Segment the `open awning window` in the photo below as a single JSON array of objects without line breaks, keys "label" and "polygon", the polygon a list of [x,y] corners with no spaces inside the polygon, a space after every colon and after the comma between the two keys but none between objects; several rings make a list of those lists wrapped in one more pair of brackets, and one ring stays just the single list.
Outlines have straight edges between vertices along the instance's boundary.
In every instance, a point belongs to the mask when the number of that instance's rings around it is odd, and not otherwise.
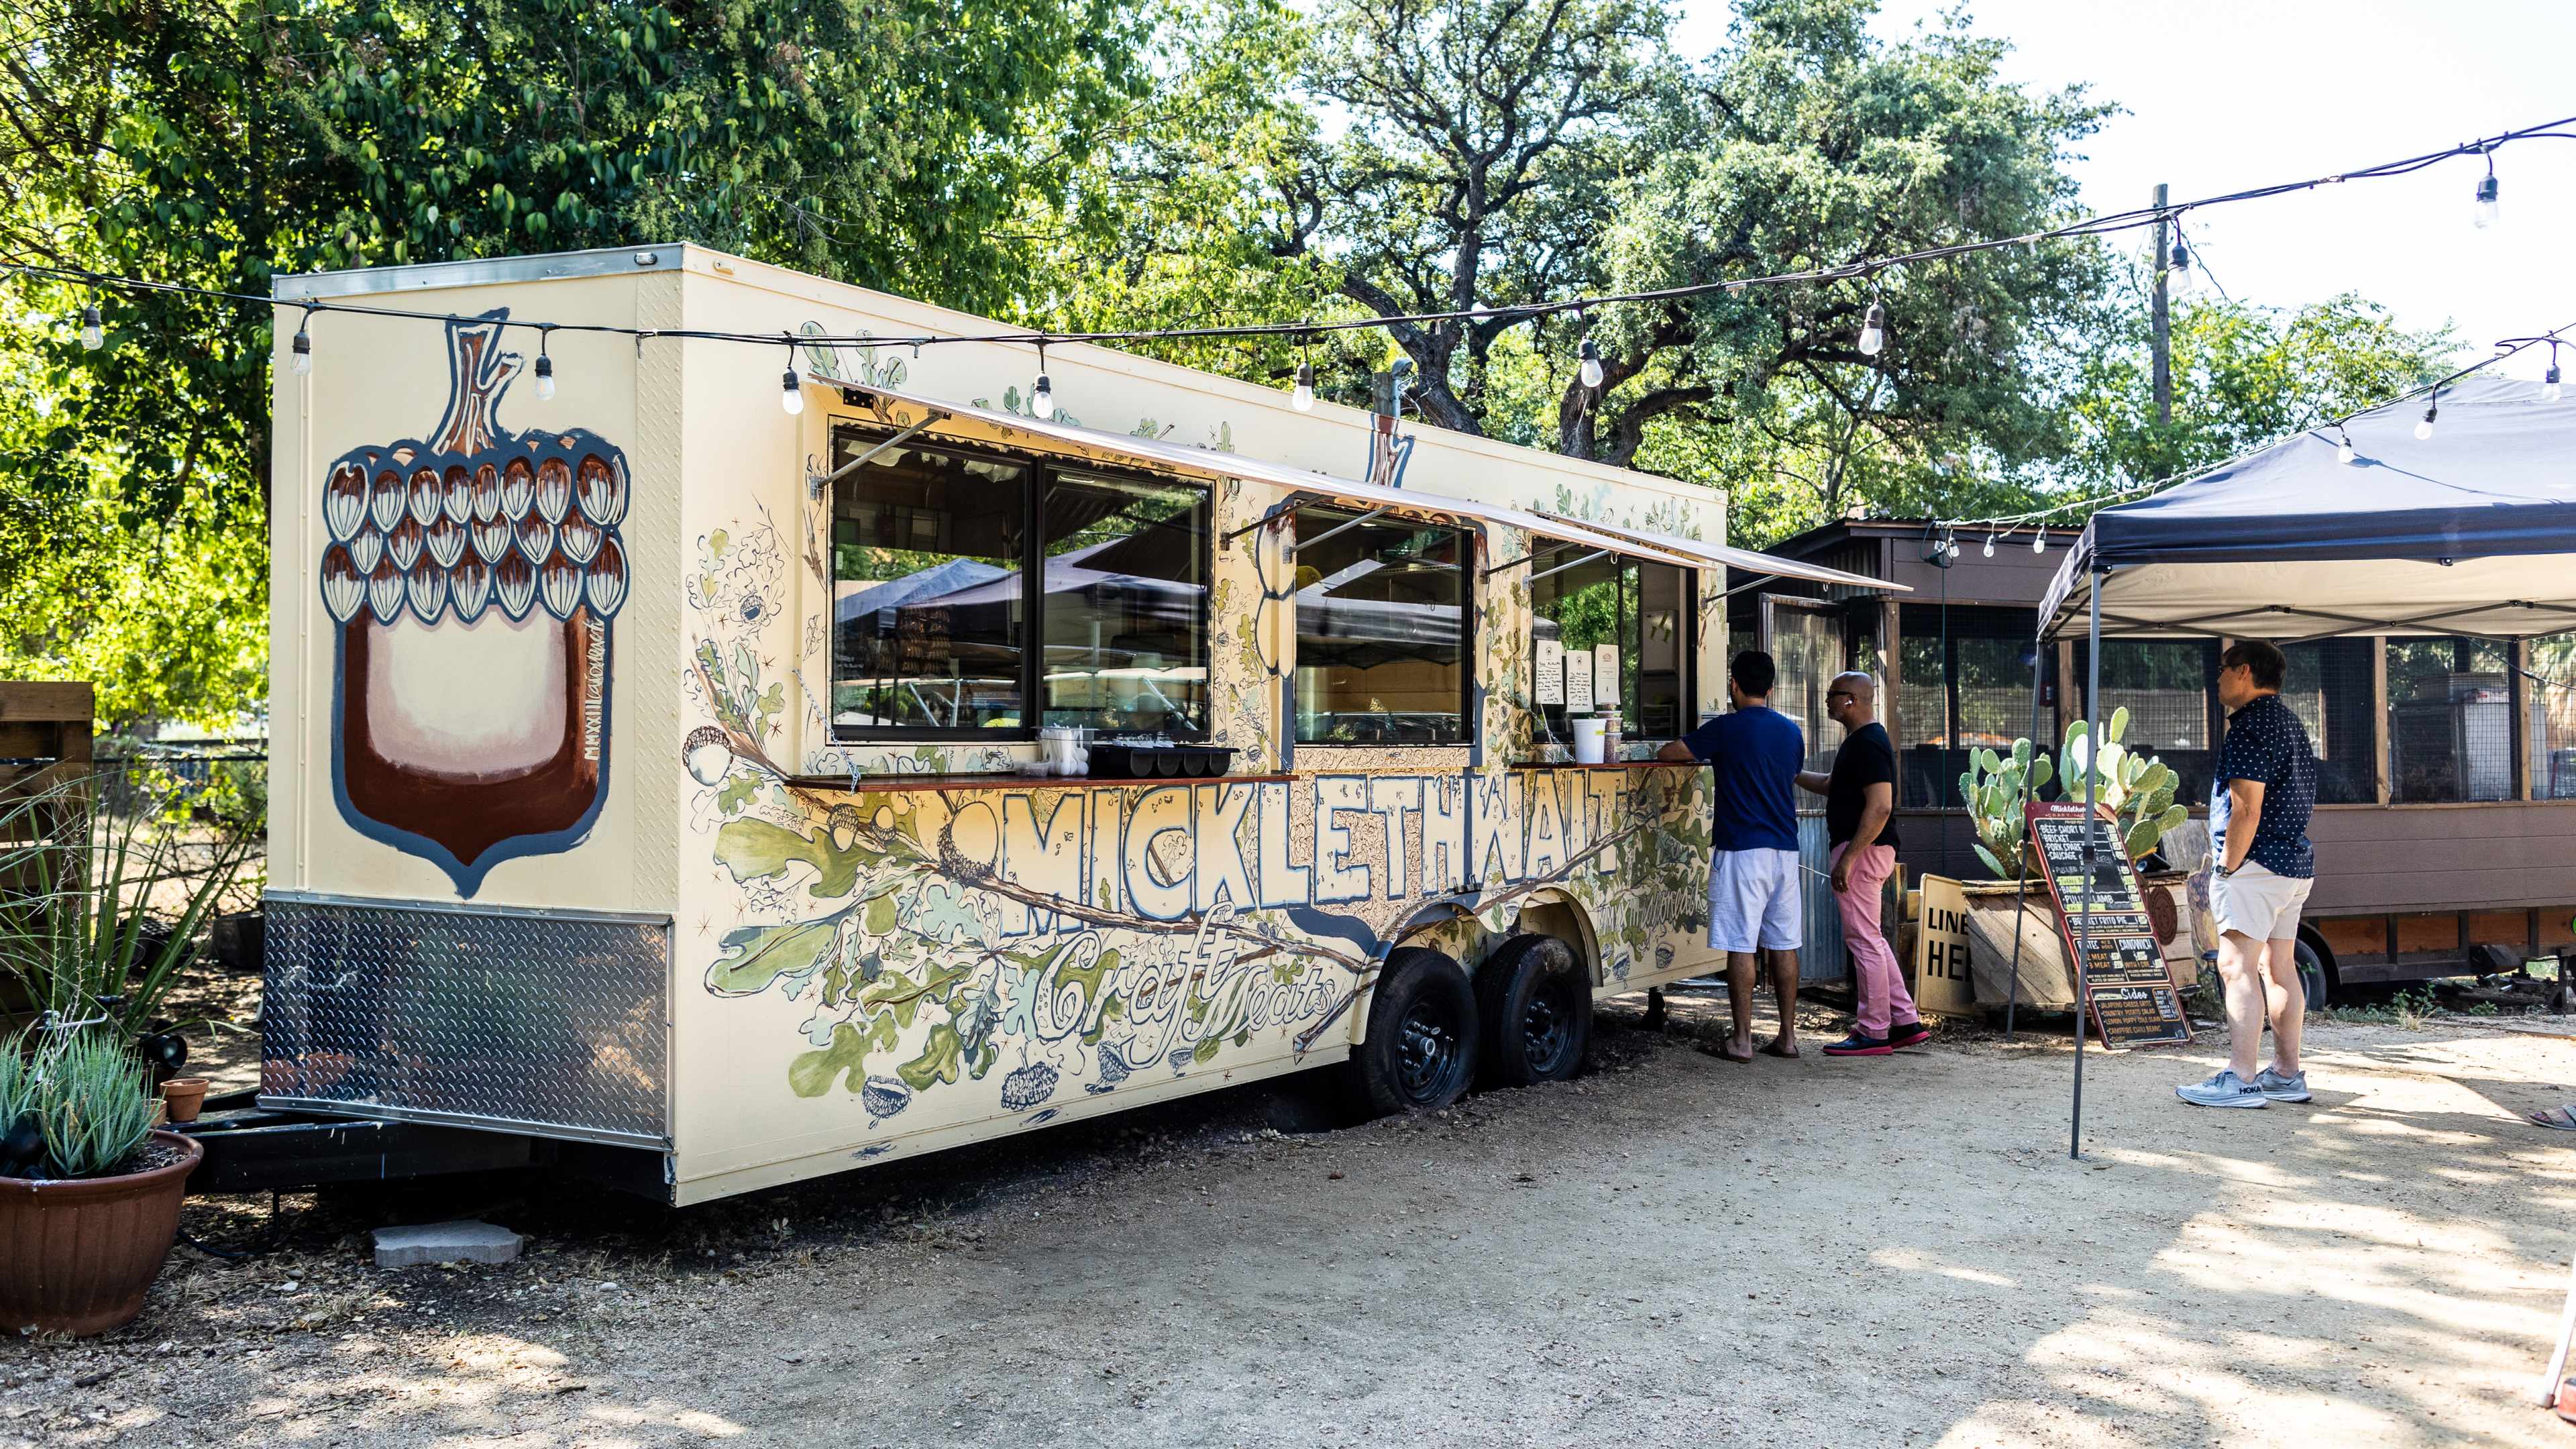
[{"label": "open awning window", "polygon": [[1732,568],[1784,578],[1867,589],[1898,589],[1899,585],[1810,564],[1656,532],[1621,527],[1415,489],[1395,489],[1246,456],[928,398],[864,384],[817,383],[872,398],[878,422],[899,430],[920,429],[966,440],[987,441],[1106,463],[1142,464],[1202,476],[1260,482],[1293,491],[1273,512],[1283,515],[1296,496],[1324,499],[1352,506],[1497,524],[1557,543],[1697,570]]}]

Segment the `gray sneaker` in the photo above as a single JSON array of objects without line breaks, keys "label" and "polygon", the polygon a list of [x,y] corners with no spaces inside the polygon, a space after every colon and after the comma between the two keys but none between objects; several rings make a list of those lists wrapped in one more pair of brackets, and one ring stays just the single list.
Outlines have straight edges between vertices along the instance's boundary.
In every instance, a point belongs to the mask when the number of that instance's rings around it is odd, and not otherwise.
[{"label": "gray sneaker", "polygon": [[2224,1069],[2202,1082],[2177,1086],[2175,1094],[2187,1103],[2208,1107],[2261,1109],[2268,1105],[2264,1091],[2254,1083],[2237,1076],[2232,1069]]},{"label": "gray sneaker", "polygon": [[2304,1103],[2311,1100],[2304,1072],[2293,1074],[2283,1074],[2272,1068],[2267,1067],[2258,1072],[2253,1085],[2266,1100],[2289,1103]]}]

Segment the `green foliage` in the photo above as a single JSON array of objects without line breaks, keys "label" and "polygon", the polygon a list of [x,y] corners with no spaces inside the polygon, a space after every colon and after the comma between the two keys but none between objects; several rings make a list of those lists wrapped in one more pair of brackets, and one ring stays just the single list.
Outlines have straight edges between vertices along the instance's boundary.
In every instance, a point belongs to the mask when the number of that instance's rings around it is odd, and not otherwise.
[{"label": "green foliage", "polygon": [[2098,806],[2114,812],[2119,835],[2131,859],[2142,857],[2189,817],[2187,808],[2174,801],[2178,778],[2168,765],[2120,744],[2130,716],[2123,706],[2104,724],[2098,758],[2085,720],[2070,720],[2056,761],[2026,738],[2016,739],[2008,755],[1987,748],[1972,752],[1970,769],[1958,781],[1978,838],[1974,848],[1981,863],[1998,878],[2021,879],[2025,872],[2026,806],[2054,781],[2058,799],[2082,803],[2090,791]]},{"label": "green foliage", "polygon": [[[261,294],[281,272],[687,240],[974,310],[1018,311],[1053,243],[1014,224],[1038,199],[1057,196],[1152,85],[1142,48],[1155,12],[1125,0],[1004,0],[968,15],[930,0],[723,0],[713,6],[578,0],[261,0],[257,3],[32,0],[0,19],[0,176],[0,255]],[[0,364],[0,673],[100,678],[104,716],[118,722],[174,714],[213,724],[255,708],[263,690],[268,419],[275,341],[267,308],[160,294],[99,296],[109,345],[91,354],[73,338],[86,289],[26,283],[8,301]],[[319,366],[345,365],[324,317],[312,325]],[[1088,209],[1064,222],[1085,235],[1108,222]]]},{"label": "green foliage", "polygon": [[[0,878],[12,884],[0,901],[0,967],[35,1008],[69,1024],[105,1016],[106,1033],[125,1044],[144,1034],[197,945],[197,933],[210,922],[257,841],[249,822],[188,810],[183,787],[145,773],[126,778],[109,809],[93,808],[98,782],[76,774],[0,805]],[[113,1011],[103,1009],[102,998],[119,998]]]},{"label": "green foliage", "polygon": [[143,1066],[115,1034],[91,1029],[50,1033],[25,1033],[0,1041],[0,1129],[33,1114],[41,1133],[44,1153],[35,1175],[58,1180],[108,1176],[130,1157],[150,1133],[156,1109]]}]

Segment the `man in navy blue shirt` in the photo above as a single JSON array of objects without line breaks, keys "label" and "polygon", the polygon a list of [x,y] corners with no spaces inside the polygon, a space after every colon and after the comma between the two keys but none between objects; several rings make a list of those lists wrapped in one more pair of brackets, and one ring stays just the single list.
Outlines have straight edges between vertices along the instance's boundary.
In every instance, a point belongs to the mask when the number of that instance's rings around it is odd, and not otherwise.
[{"label": "man in navy blue shirt", "polygon": [[[2306,832],[2315,800],[2317,767],[2306,730],[2278,694],[2287,666],[2282,650],[2263,640],[2241,640],[2225,652],[2216,686],[2231,719],[2215,768],[2209,819],[2213,851],[2212,911],[2222,936],[2217,955],[2230,1026],[2231,1064],[2205,1081],[2179,1086],[2176,1094],[2196,1106],[2262,1108],[2272,1101],[2307,1102],[2310,1096],[2299,1057],[2304,998],[2294,951],[2301,910],[2314,881],[2313,851]],[[2255,1070],[2266,1016],[2274,1033],[2275,1063]]]},{"label": "man in navy blue shirt", "polygon": [[1795,1012],[1802,899],[1793,790],[1806,753],[1799,725],[1767,707],[1777,671],[1768,653],[1745,650],[1731,662],[1728,694],[1735,710],[1704,722],[1682,739],[1663,746],[1658,758],[1676,762],[1699,760],[1714,765],[1709,946],[1726,952],[1732,1037],[1717,1053],[1730,1061],[1751,1062],[1754,1052],[1751,1021],[1757,949],[1768,953],[1781,1030],[1759,1050],[1778,1057],[1797,1057]]}]

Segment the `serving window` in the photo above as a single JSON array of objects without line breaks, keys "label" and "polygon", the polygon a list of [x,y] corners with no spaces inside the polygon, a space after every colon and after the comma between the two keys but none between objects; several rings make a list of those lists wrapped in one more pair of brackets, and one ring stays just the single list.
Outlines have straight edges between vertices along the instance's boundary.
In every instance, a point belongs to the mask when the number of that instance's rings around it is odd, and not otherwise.
[{"label": "serving window", "polygon": [[[831,533],[832,615],[831,722],[838,740],[1027,739],[1041,723],[1198,738],[1207,732],[1207,627],[1212,511],[1207,487],[939,445],[884,447],[834,487]],[[835,439],[836,468],[876,446],[875,439],[849,433]]]},{"label": "serving window", "polygon": [[[1604,555],[1556,568],[1541,562],[1530,583],[1534,642],[1553,640],[1561,647],[1567,671],[1581,667],[1605,645],[1616,651],[1616,703],[1603,699],[1595,710],[1620,709],[1625,737],[1652,741],[1677,738],[1683,733],[1688,689],[1691,572],[1678,567]],[[1562,692],[1555,699],[1532,701],[1548,731],[1561,741],[1571,736]]]},{"label": "serving window", "polygon": [[1469,739],[1467,643],[1471,635],[1470,536],[1459,528],[1384,517],[1364,521],[1348,509],[1302,508],[1295,516],[1296,741],[1305,744],[1461,744]]}]

